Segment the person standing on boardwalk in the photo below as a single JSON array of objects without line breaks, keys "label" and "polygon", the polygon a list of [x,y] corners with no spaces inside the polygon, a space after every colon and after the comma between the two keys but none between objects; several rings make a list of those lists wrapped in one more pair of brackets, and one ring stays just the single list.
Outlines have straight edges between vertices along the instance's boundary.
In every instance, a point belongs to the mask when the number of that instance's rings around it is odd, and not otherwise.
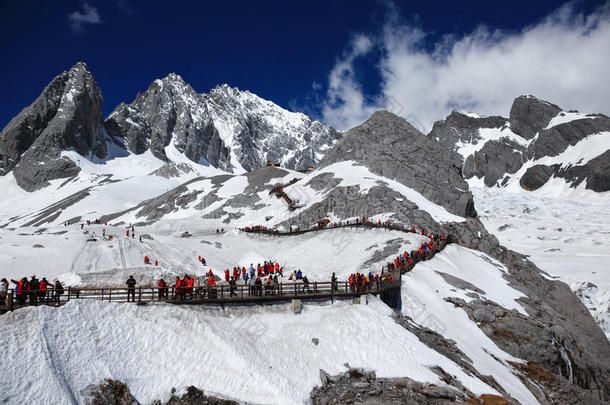
[{"label": "person standing on boardwalk", "polygon": [[134,303],[135,301],[135,291],[136,281],[132,275],[126,282],[127,288],[128,286],[127,302],[129,302],[129,297],[131,296]]},{"label": "person standing on boardwalk", "polygon": [[181,277],[176,277],[174,299],[182,299],[182,280],[179,278]]},{"label": "person standing on boardwalk", "polygon": [[236,292],[235,294],[236,288],[236,281],[234,277],[231,277],[230,282],[229,280],[230,288],[230,297],[237,296]]},{"label": "person standing on boardwalk", "polygon": [[47,281],[46,277],[43,277],[39,285],[39,297],[41,301],[48,301],[47,296],[47,289],[53,285],[51,283]]},{"label": "person standing on boardwalk", "polygon": [[55,300],[59,306],[61,296],[64,292],[64,288],[63,286],[59,280],[58,279],[55,283],[54,288],[54,296]]},{"label": "person standing on boardwalk", "polygon": [[40,286],[39,281],[36,277],[36,275],[32,276],[28,284],[27,290],[28,290],[29,295],[29,299],[30,305],[37,305],[38,300],[39,286]]},{"label": "person standing on boardwalk", "polygon": [[160,279],[158,282],[158,299],[161,300],[167,299],[167,285],[164,279]]},{"label": "person standing on boardwalk", "polygon": [[6,278],[2,278],[0,282],[0,305],[4,305],[8,291],[8,288],[9,284]]}]

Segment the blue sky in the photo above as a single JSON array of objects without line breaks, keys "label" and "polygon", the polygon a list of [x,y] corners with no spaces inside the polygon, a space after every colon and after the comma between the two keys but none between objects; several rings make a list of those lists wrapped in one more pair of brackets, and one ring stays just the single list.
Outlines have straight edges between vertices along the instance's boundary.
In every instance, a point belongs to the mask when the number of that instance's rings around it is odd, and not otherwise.
[{"label": "blue sky", "polygon": [[[130,102],[155,79],[176,71],[199,92],[206,92],[217,84],[225,83],[249,90],[286,108],[302,110],[327,123],[340,127],[354,124],[373,109],[399,105],[398,112],[408,117],[419,117],[424,126],[429,126],[433,117],[440,120],[450,107],[505,108],[505,102],[493,104],[494,96],[462,95],[463,90],[439,91],[442,106],[437,109],[415,105],[416,94],[409,93],[408,79],[396,77],[413,60],[426,55],[431,66],[422,65],[423,74],[451,63],[449,57],[458,57],[456,47],[474,38],[484,50],[505,40],[525,35],[524,31],[540,26],[563,6],[561,2],[522,0],[507,2],[468,1],[450,2],[327,1],[290,2],[282,1],[254,2],[227,1],[213,2],[109,0],[105,1],[9,1],[0,1],[0,56],[0,128],[36,98],[52,78],[78,61],[86,61],[101,88],[105,99],[104,116],[122,101]],[[565,32],[577,31],[592,14],[601,15],[601,23],[607,23],[608,2],[582,1],[568,4],[570,22],[556,21]],[[406,102],[392,93],[409,95]],[[408,73],[415,83],[424,79]],[[487,30],[487,36],[479,37],[480,29]],[[405,56],[402,46],[411,43]],[[591,46],[604,46],[599,40]]]}]

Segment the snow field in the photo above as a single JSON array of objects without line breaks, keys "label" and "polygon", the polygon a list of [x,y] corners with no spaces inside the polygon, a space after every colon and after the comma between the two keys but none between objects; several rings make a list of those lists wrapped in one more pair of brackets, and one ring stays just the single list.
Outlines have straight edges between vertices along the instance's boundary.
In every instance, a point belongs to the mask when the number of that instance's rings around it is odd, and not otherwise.
[{"label": "snow field", "polygon": [[[0,350],[4,362],[0,363],[0,375],[5,376],[0,395],[2,401],[28,403],[84,403],[86,389],[104,378],[117,379],[126,383],[135,397],[145,405],[156,399],[168,399],[172,386],[181,391],[193,384],[209,393],[255,403],[298,404],[305,403],[312,388],[320,384],[319,369],[335,374],[345,371],[344,363],[375,370],[379,377],[407,376],[416,380],[445,385],[428,367],[439,365],[476,393],[495,393],[493,389],[464,372],[451,361],[422,344],[416,337],[393,321],[390,316],[391,310],[377,299],[369,296],[368,305],[355,305],[341,300],[333,304],[305,305],[302,315],[293,315],[287,305],[218,308],[206,307],[185,307],[162,304],[139,307],[134,305],[96,302],[72,302],[61,308],[31,307],[4,315],[0,324],[0,335],[5,343]],[[312,343],[313,337],[319,339],[319,346]]]},{"label": "snow field", "polygon": [[507,193],[502,190],[483,188],[473,188],[476,206],[482,221],[490,232],[497,236],[501,244],[521,253],[529,255],[529,259],[550,275],[567,283],[586,305],[606,335],[610,338],[610,254],[610,204],[602,195],[597,198],[548,198],[535,193]]},{"label": "snow field", "polygon": [[[421,235],[392,231],[343,228],[332,229],[295,236],[273,237],[249,234],[232,229],[218,235],[212,227],[204,228],[193,232],[194,236],[190,238],[179,238],[178,226],[184,231],[183,223],[171,220],[142,228],[136,227],[136,239],[125,237],[126,226],[84,225],[86,230],[100,238],[104,227],[108,234],[116,235],[114,240],[100,240],[88,243],[79,225],[61,226],[55,227],[42,234],[33,233],[35,228],[23,228],[26,234],[20,235],[10,231],[0,230],[0,265],[2,276],[13,278],[29,277],[33,274],[50,279],[58,278],[62,281],[70,280],[79,284],[105,286],[124,285],[127,273],[133,273],[138,281],[146,282],[170,275],[181,276],[185,274],[204,275],[211,267],[217,275],[223,276],[224,269],[239,266],[248,268],[252,262],[255,266],[265,260],[278,261],[286,270],[285,277],[294,270],[301,269],[310,281],[329,281],[333,271],[340,280],[346,280],[350,273],[372,271],[379,274],[383,265],[397,254],[419,248],[428,238]],[[390,242],[399,249],[389,256],[383,256],[366,265],[378,250],[382,250]],[[159,262],[159,267],[144,265],[143,260],[145,255]],[[198,255],[205,257],[209,267],[203,267],[197,260]],[[154,240],[144,239],[139,243],[139,234],[150,234]],[[33,244],[41,244],[44,248],[33,248]],[[51,233],[67,231],[63,234],[57,235]],[[121,249],[125,262],[121,257]]]}]

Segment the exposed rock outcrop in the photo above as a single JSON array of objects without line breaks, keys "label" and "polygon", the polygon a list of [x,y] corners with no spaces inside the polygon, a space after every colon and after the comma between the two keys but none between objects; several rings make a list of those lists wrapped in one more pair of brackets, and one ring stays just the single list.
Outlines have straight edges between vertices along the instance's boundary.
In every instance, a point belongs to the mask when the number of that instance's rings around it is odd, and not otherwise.
[{"label": "exposed rock outcrop", "polygon": [[555,105],[538,99],[532,96],[519,96],[513,103],[510,111],[509,122],[514,133],[521,136],[526,139],[531,139],[541,130],[546,127],[552,118],[562,111],[561,108]]},{"label": "exposed rock outcrop", "polygon": [[[463,173],[466,178],[482,178],[486,186],[504,186],[513,178],[526,190],[534,190],[541,187],[554,177],[566,180],[573,188],[583,183],[586,189],[600,192],[610,190],[610,160],[606,149],[599,149],[597,157],[585,159],[581,158],[582,150],[570,155],[568,148],[577,146],[581,142],[587,142],[587,138],[593,136],[610,136],[610,118],[600,114],[582,114],[572,111],[564,111],[558,106],[531,96],[520,96],[513,102],[509,119],[498,117],[478,117],[465,115],[454,111],[445,120],[436,122],[429,136],[448,149],[458,151],[463,160]],[[568,152],[560,158],[558,156],[564,152]],[[526,170],[520,170],[526,164]],[[518,174],[520,178],[514,178]]]},{"label": "exposed rock outcrop", "polygon": [[495,316],[498,307],[491,303],[474,300],[464,307],[473,319],[479,321],[475,315],[475,311],[480,315],[482,310],[494,314],[494,319],[485,315],[480,321],[482,329],[500,348],[513,355],[533,363],[559,378],[563,376],[565,384],[572,383],[577,386],[578,398],[585,398],[587,403],[610,403],[610,366],[605,359],[610,357],[610,343],[585,306],[565,283],[545,278],[540,270],[524,256],[501,246],[495,236],[489,234],[478,219],[471,219],[463,223],[450,224],[448,231],[452,236],[452,241],[467,247],[481,251],[502,262],[509,271],[505,277],[513,288],[523,292],[528,297],[520,300],[520,304],[527,310],[529,318],[513,311],[505,311]]},{"label": "exposed rock outcrop", "polygon": [[102,159],[106,157],[108,138],[101,125],[101,119],[103,100],[100,90],[86,64],[78,63],[67,72],[64,72],[52,80],[39,97],[10,121],[6,128],[0,133],[0,157],[2,161],[0,174],[4,175],[12,170],[19,185],[28,191],[32,191],[47,185],[49,180],[73,176],[79,172],[79,167],[69,159],[61,156],[61,151],[71,149],[84,156],[92,156]]},{"label": "exposed rock outcrop", "polygon": [[[399,182],[419,192],[429,200],[444,207],[451,213],[464,217],[476,217],[472,195],[468,190],[468,185],[464,180],[461,173],[461,160],[457,154],[439,145],[436,141],[422,134],[405,120],[389,112],[377,111],[366,122],[348,131],[337,145],[325,155],[319,166],[324,167],[340,161],[354,161],[367,167],[371,172]],[[439,165],[439,161],[445,164]]]},{"label": "exposed rock outcrop", "polygon": [[437,367],[433,371],[438,374],[444,379],[448,386],[440,386],[419,382],[407,377],[399,378],[377,378],[375,372],[349,367],[347,372],[332,377],[324,371],[320,370],[321,386],[314,388],[311,393],[311,400],[314,405],[361,403],[371,405],[381,404],[396,405],[407,404],[411,405],[422,404],[438,405],[452,403],[473,403],[507,405],[512,403],[501,397],[494,395],[485,395],[479,399],[441,369]]}]

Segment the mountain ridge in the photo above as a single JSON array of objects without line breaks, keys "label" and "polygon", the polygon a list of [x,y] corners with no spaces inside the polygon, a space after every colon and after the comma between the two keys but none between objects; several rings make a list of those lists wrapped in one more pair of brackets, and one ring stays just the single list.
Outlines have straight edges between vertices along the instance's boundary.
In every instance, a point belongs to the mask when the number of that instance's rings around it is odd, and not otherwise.
[{"label": "mountain ridge", "polygon": [[442,145],[458,152],[463,160],[462,170],[467,179],[480,179],[486,187],[509,187],[513,189],[531,191],[563,182],[573,189],[580,187],[596,192],[610,191],[610,118],[602,114],[582,114],[575,111],[566,111],[554,104],[529,95],[516,98],[511,108],[509,117],[494,116],[490,117],[475,117],[454,111],[444,119],[436,122],[429,135]]},{"label": "mountain ridge", "polygon": [[47,186],[51,180],[74,177],[80,172],[79,166],[62,152],[73,150],[82,156],[100,160],[107,159],[110,146],[122,148],[124,152],[139,155],[150,150],[153,156],[165,162],[181,163],[186,159],[197,164],[214,167],[229,172],[254,170],[266,165],[268,161],[293,169],[305,169],[316,164],[325,151],[341,137],[341,133],[302,114],[288,111],[251,93],[223,84],[214,87],[208,94],[198,93],[176,72],[152,81],[147,90],[138,94],[131,104],[120,103],[106,118],[102,119],[103,96],[100,89],[86,63],[78,61],[73,67],[53,78],[38,97],[9,122],[0,134],[0,175],[14,174],[19,186],[28,191],[33,191]]}]

